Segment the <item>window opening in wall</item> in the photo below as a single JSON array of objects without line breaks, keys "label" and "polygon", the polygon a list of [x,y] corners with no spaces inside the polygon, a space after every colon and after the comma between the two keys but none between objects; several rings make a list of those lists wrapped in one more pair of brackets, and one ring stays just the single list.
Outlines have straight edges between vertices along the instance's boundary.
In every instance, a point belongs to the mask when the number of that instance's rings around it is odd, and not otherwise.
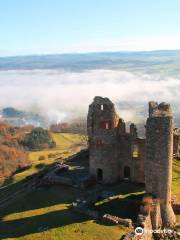
[{"label": "window opening in wall", "polygon": [[104,111],[104,105],[103,104],[100,106],[102,111],[103,109]]},{"label": "window opening in wall", "polygon": [[105,123],[105,129],[109,129],[109,123]]},{"label": "window opening in wall", "polygon": [[138,158],[139,156],[139,151],[138,146],[139,145],[135,144],[133,146],[133,154],[132,152],[133,158]]}]

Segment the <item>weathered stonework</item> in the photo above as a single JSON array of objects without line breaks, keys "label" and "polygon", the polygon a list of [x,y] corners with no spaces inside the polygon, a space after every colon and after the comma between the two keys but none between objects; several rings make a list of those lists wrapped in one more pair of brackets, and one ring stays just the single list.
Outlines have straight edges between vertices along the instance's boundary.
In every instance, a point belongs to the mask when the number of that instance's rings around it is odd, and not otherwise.
[{"label": "weathered stonework", "polygon": [[180,159],[180,130],[179,128],[175,128],[174,130],[173,139],[173,144],[174,142],[173,147],[173,154],[175,158]]},{"label": "weathered stonework", "polygon": [[146,127],[146,148],[145,171],[145,181],[146,189],[147,193],[153,194],[159,200],[160,204],[160,210],[157,216],[162,219],[163,226],[172,226],[175,222],[175,216],[171,204],[171,193],[172,171],[173,143],[173,130],[174,126],[173,117],[171,110],[170,105],[165,103],[158,104],[155,102],[149,102],[149,116],[147,120]]},{"label": "weathered stonework", "polygon": [[[93,102],[89,107],[87,122],[87,126],[89,141],[90,173],[95,177],[98,182],[107,183],[113,183],[123,179],[127,179],[134,182],[141,183],[145,183],[147,192],[152,200],[151,207],[145,215],[140,214],[143,218],[144,228],[149,229],[157,229],[164,226],[165,227],[174,226],[176,219],[171,204],[172,163],[173,153],[178,157],[180,146],[180,130],[174,128],[173,116],[171,110],[170,105],[165,103],[158,104],[155,102],[149,102],[149,116],[146,123],[146,139],[138,138],[137,130],[135,125],[131,123],[129,132],[126,131],[126,126],[124,120],[117,115],[114,105],[108,98],[95,97]],[[144,236],[144,239],[151,239],[151,236]]]},{"label": "weathered stonework", "polygon": [[117,114],[115,110],[114,104],[107,98],[95,97],[93,103],[89,107],[88,117],[87,122],[87,127],[89,139],[90,167],[90,173],[96,177],[97,181],[104,183],[110,183],[117,182],[118,180],[126,178],[132,181],[142,183],[144,182],[144,169],[145,147],[145,140],[137,137],[136,125],[132,124],[130,126],[130,133],[126,132],[126,128],[125,123]]}]

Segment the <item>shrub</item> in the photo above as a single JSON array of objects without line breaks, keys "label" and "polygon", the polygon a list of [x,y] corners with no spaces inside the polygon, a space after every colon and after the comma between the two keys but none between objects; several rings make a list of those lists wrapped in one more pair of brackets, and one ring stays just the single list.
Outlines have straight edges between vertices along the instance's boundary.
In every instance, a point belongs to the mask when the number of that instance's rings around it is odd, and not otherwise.
[{"label": "shrub", "polygon": [[40,161],[45,160],[45,156],[39,156],[38,160]]},{"label": "shrub", "polygon": [[0,167],[1,165],[0,172],[2,176],[7,177],[13,173],[18,169],[18,170],[23,169],[29,165],[30,165],[30,162],[28,160],[27,153],[24,151],[13,147],[9,147],[4,145],[0,145]]},{"label": "shrub", "polygon": [[56,146],[55,142],[52,139],[48,131],[40,127],[39,127],[32,129],[32,131],[26,135],[23,142],[24,146],[25,146],[30,150],[40,150],[46,148],[52,148]]},{"label": "shrub", "polygon": [[24,129],[20,127],[15,127],[8,124],[4,122],[0,122],[0,176],[1,182],[0,184],[2,184],[5,177],[9,177],[11,175],[21,171],[25,170],[29,167],[30,167],[31,162],[29,161],[27,153],[21,143],[21,141],[25,134]]},{"label": "shrub", "polygon": [[55,153],[50,153],[49,155],[48,153],[48,158],[53,158],[57,156],[57,154]]}]

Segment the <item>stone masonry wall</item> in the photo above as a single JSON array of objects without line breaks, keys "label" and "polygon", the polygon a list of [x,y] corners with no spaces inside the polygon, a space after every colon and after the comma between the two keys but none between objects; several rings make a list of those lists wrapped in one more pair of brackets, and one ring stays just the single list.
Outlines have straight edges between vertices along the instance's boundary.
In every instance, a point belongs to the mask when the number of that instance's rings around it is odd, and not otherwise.
[{"label": "stone masonry wall", "polygon": [[164,103],[158,104],[154,102],[149,102],[149,116],[147,120],[146,127],[146,149],[145,172],[145,176],[146,192],[152,194],[159,199],[160,203],[160,209],[163,226],[172,226],[175,222],[175,216],[171,204],[171,192],[172,170],[173,144],[173,129],[174,125],[173,120],[171,109],[169,104]]},{"label": "stone masonry wall", "polygon": [[173,139],[173,144],[174,142],[173,147],[173,151],[174,157],[179,158],[180,158],[180,129],[179,128],[175,128],[174,130]]},{"label": "stone masonry wall", "polygon": [[107,98],[95,97],[93,103],[89,106],[88,119],[87,123],[89,140],[90,152],[90,173],[94,175],[98,178],[98,171],[100,172],[98,180],[102,180],[105,183],[109,183],[118,181],[118,163],[116,153],[117,152],[113,150],[116,143],[117,126],[119,122],[119,118],[115,111],[114,104]]},{"label": "stone masonry wall", "polygon": [[[95,97],[93,103],[89,107],[88,115],[87,120],[87,130],[89,139],[90,165],[90,173],[95,176],[98,181],[100,180],[98,176],[99,176],[98,171],[100,171],[102,176],[101,182],[106,183],[112,183],[125,178],[129,178],[130,181],[142,183],[144,182],[144,168],[145,146],[145,141],[141,139],[138,139],[136,126],[133,124],[130,125],[130,131],[128,134],[126,131],[126,126],[124,121],[117,114],[115,110],[114,104],[107,98]],[[137,158],[133,157],[133,151],[134,145],[137,145],[139,154]]]}]

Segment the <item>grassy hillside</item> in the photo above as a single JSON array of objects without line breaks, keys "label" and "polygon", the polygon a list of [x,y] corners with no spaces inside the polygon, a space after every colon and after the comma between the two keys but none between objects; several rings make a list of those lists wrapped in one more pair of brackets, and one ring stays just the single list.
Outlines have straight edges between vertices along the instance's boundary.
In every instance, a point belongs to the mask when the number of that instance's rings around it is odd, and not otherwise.
[{"label": "grassy hillside", "polygon": [[70,239],[75,240],[79,239],[94,240],[104,239],[105,240],[116,239],[118,240],[125,230],[116,226],[101,225],[91,219],[89,219],[82,215],[75,213],[71,208],[71,203],[75,196],[76,192],[71,188],[60,186],[55,186],[48,189],[40,189],[27,195],[19,201],[17,201],[7,209],[6,209],[1,217],[0,232],[1,239],[24,239],[22,240],[41,239],[45,240],[56,239],[68,240]]},{"label": "grassy hillside", "polygon": [[[60,133],[53,133],[52,136],[53,139],[56,143],[56,148],[46,150],[38,151],[33,151],[29,152],[29,159],[32,163],[32,164],[31,168],[27,169],[27,170],[20,173],[16,174],[9,179],[5,182],[5,185],[11,183],[15,183],[24,179],[28,176],[29,176],[42,170],[52,164],[58,159],[57,161],[59,161],[59,159],[64,159],[81,150],[85,145],[84,139],[80,135],[76,134]],[[39,160],[40,156],[44,158],[44,160]]]},{"label": "grassy hillside", "polygon": [[[108,240],[114,239],[118,240],[126,231],[127,229],[115,226],[101,224],[93,220],[75,212],[71,207],[72,201],[75,200],[79,190],[70,187],[58,186],[53,186],[49,188],[43,188],[37,189],[16,199],[10,206],[2,210],[0,214],[1,221],[0,224],[0,239],[13,239],[30,240],[39,239],[48,240],[55,239],[70,240],[68,239],[77,240],[75,239],[84,240],[97,240],[101,239]],[[16,174],[10,182],[8,186],[0,189],[0,199],[4,199],[10,195],[21,189],[23,190],[26,182],[25,177],[33,174],[39,171],[39,164],[41,164],[44,168],[51,165],[55,161],[55,157],[48,158],[49,153],[58,153],[58,158],[65,158],[78,151],[82,142],[81,136],[74,134],[53,134],[53,138],[57,144],[56,148],[51,150],[32,152],[28,154],[33,163],[30,169],[18,174]],[[47,156],[45,160],[41,161],[38,160],[41,155]]]},{"label": "grassy hillside", "polygon": [[[56,143],[56,148],[54,148],[50,150],[49,149],[47,150],[30,152],[29,156],[30,160],[34,162],[38,161],[38,160],[40,156],[44,156],[46,160],[52,160],[58,157],[64,158],[79,151],[85,143],[83,139],[80,135],[76,134],[62,133],[53,133],[52,136],[53,139]],[[49,154],[56,154],[56,156],[52,157],[48,157]],[[47,164],[47,161],[46,162]]]},{"label": "grassy hillside", "polygon": [[[176,198],[179,203],[180,201],[180,161],[174,160],[173,163],[173,169],[172,184],[172,193]],[[180,213],[178,213],[180,212],[176,213],[176,217],[179,224],[180,222]]]},{"label": "grassy hillside", "polygon": [[172,184],[172,192],[180,202],[180,161],[176,160],[174,160],[173,163],[173,169]]},{"label": "grassy hillside", "polygon": [[[53,134],[53,139],[56,141],[57,145],[55,149],[44,151],[30,152],[29,156],[32,161],[32,167],[24,172],[14,175],[12,179],[7,182],[8,185],[0,189],[0,203],[10,195],[14,196],[14,201],[7,207],[1,209],[0,216],[0,239],[5,240],[9,239],[26,240],[36,240],[40,239],[47,240],[78,240],[97,240],[101,239],[106,240],[119,240],[126,233],[127,229],[117,226],[110,225],[96,221],[83,215],[77,213],[72,209],[71,204],[80,195],[80,191],[81,190],[61,185],[48,187],[38,188],[32,191],[27,194],[23,194],[26,188],[26,177],[42,170],[54,163],[58,157],[63,159],[79,150],[82,140],[81,136],[72,134]],[[110,211],[111,208],[114,213],[127,214],[125,206],[122,208],[121,201],[116,198],[112,201],[108,203],[107,201],[97,203],[97,206],[102,213]],[[172,189],[174,194],[180,199],[179,185],[180,181],[180,161],[173,161],[173,180]],[[129,194],[127,194],[127,188],[125,185],[123,188],[119,185],[112,187],[107,187],[107,191],[119,192],[122,197],[130,197],[131,195],[141,194],[140,189],[128,188]],[[48,158],[49,153],[56,154],[56,157]],[[38,160],[41,155],[45,156],[45,160]],[[81,165],[78,161],[76,165]],[[18,191],[20,192],[16,195],[15,195]]]}]

